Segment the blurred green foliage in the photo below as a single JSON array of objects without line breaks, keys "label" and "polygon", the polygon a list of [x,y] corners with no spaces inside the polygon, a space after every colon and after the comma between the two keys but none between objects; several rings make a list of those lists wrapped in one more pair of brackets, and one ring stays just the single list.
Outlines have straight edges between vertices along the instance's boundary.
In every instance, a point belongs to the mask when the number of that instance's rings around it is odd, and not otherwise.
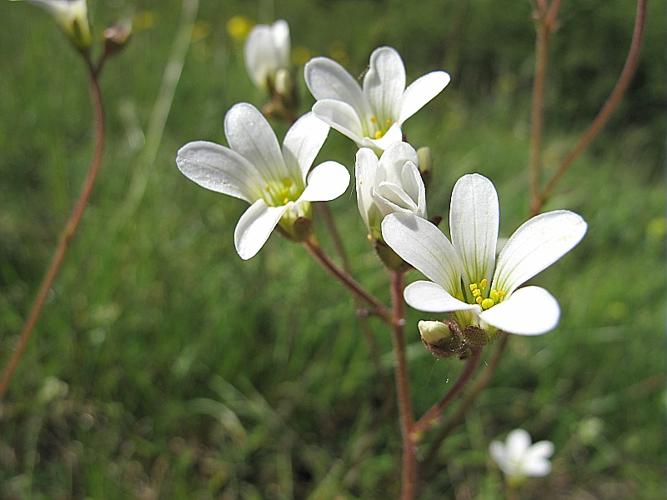
[{"label": "blurred green foliage", "polygon": [[[139,28],[126,51],[110,62],[103,80],[109,127],[106,160],[92,203],[0,414],[0,498],[375,498],[396,496],[400,442],[393,398],[389,333],[373,322],[385,369],[375,374],[346,293],[309,260],[303,249],[275,235],[251,262],[242,262],[233,250],[232,230],[245,204],[195,187],[180,175],[173,164],[177,147],[194,138],[221,141],[224,112],[236,101],[263,102],[244,72],[240,48],[227,37],[224,23],[236,13],[264,23],[281,16],[291,23],[293,46],[303,53],[335,55],[360,74],[373,47],[391,43],[404,55],[410,80],[428,70],[442,67],[451,71],[454,83],[405,126],[414,145],[431,145],[437,165],[428,210],[446,215],[452,185],[460,175],[475,170],[494,179],[500,195],[503,235],[509,235],[525,218],[527,207],[528,112],[534,39],[529,3],[422,1],[411,6],[395,1],[202,2],[194,38],[154,164],[145,161],[144,139],[178,24],[180,1],[95,2],[91,11],[96,29],[126,14],[134,16]],[[664,423],[665,199],[661,173],[664,132],[664,5],[652,1],[640,68],[629,94],[602,137],[576,162],[547,208],[568,208],[583,214],[591,228],[581,245],[538,279],[558,297],[564,314],[558,330],[540,338],[514,338],[494,380],[462,427],[443,447],[435,468],[425,472],[422,498],[502,498],[502,477],[487,456],[488,442],[519,426],[557,445],[552,475],[528,484],[524,498],[659,498],[664,492]],[[29,6],[3,2],[0,17],[10,28],[0,32],[0,354],[6,359],[83,176],[90,152],[89,111],[83,67],[46,15]],[[547,108],[546,172],[551,171],[604,99],[622,66],[633,23],[632,2],[589,0],[563,3],[560,29],[553,37]],[[407,328],[415,407],[422,413],[454,381],[461,363],[435,360],[421,347],[414,324],[422,316],[411,310]],[[354,274],[378,295],[388,300],[387,279],[366,242],[352,191],[331,204],[353,259]],[[352,165],[355,147],[333,131],[320,157]],[[136,205],[127,190],[146,179],[146,188]],[[304,110],[313,102],[303,92]]]}]

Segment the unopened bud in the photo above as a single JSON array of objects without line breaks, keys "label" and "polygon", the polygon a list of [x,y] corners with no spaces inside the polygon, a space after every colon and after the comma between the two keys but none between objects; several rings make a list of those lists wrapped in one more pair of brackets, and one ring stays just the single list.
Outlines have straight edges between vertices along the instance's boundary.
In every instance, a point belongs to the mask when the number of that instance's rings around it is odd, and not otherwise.
[{"label": "unopened bud", "polygon": [[436,344],[450,339],[452,335],[448,327],[443,323],[439,321],[427,321],[423,320],[418,322],[418,328],[423,341],[429,344]]},{"label": "unopened bud", "polygon": [[375,239],[373,242],[376,253],[388,269],[395,271],[405,272],[412,267],[407,263],[397,254],[383,241],[379,239]]},{"label": "unopened bud", "polygon": [[103,35],[105,44],[104,49],[107,56],[114,55],[125,47],[131,37],[132,31],[132,25],[130,20],[125,20],[109,27],[105,29]]},{"label": "unopened bud", "polygon": [[275,79],[274,88],[277,93],[284,96],[288,96],[292,93],[293,81],[290,73],[288,69],[281,68],[276,72]]}]

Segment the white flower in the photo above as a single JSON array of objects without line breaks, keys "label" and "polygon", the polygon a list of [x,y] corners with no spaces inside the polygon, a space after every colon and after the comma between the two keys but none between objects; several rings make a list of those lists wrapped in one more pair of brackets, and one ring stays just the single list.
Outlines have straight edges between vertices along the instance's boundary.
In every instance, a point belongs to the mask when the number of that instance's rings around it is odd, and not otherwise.
[{"label": "white flower", "polygon": [[492,458],[509,478],[518,479],[529,477],[539,477],[548,475],[552,469],[549,460],[554,451],[553,443],[549,441],[541,441],[531,445],[531,437],[524,429],[516,429],[509,433],[505,443],[494,441],[490,444],[489,451]]},{"label": "white flower", "polygon": [[372,237],[376,239],[380,237],[380,223],[383,217],[394,212],[402,212],[413,213],[421,217],[426,217],[426,210],[425,187],[418,169],[418,157],[416,152],[408,143],[400,142],[389,147],[382,155],[379,160],[373,151],[367,147],[359,149],[356,156],[356,165],[355,169],[357,200],[360,213]]},{"label": "white flower", "polygon": [[286,21],[278,20],[272,25],[257,25],[251,31],[246,41],[244,53],[247,71],[255,85],[261,89],[272,88],[275,84],[279,72],[288,72],[290,65],[290,38],[289,27]]},{"label": "white flower", "polygon": [[229,148],[211,142],[199,141],[188,143],[179,150],[176,158],[177,166],[184,175],[202,187],[247,201],[251,205],[241,217],[236,227],[234,236],[236,249],[240,257],[245,260],[254,256],[264,244],[273,230],[279,224],[290,234],[295,220],[300,217],[308,218],[310,213],[310,202],[332,200],[343,194],[349,183],[349,174],[346,168],[337,162],[327,161],[309,170],[328,134],[329,127],[311,113],[302,116],[288,131],[283,142],[282,151],[272,129],[261,113],[250,104],[242,103],[232,107],[225,116],[224,126]]},{"label": "white flower", "polygon": [[442,91],[450,81],[449,75],[442,71],[435,71],[419,78],[406,88],[406,73],[402,59],[395,49],[388,47],[380,47],[371,54],[369,68],[364,77],[362,89],[355,79],[342,66],[330,59],[322,57],[314,58],[307,63],[304,70],[306,84],[317,101],[313,107],[313,112],[332,127],[356,142],[359,147],[369,147],[381,151],[387,149],[389,145],[402,141],[401,125],[410,117]]},{"label": "white flower", "polygon": [[90,46],[91,42],[91,36],[87,13],[87,5],[86,0],[26,0],[30,3],[43,8],[52,14],[56,21],[64,32],[74,43],[79,48],[84,49]]},{"label": "white flower", "polygon": [[478,174],[469,174],[460,178],[454,187],[450,208],[450,220],[451,242],[436,226],[425,220],[409,214],[397,213],[386,217],[382,224],[382,232],[385,242],[404,260],[423,273],[430,281],[418,281],[405,288],[404,296],[408,304],[417,309],[429,312],[453,312],[462,326],[475,325],[485,328],[490,326],[508,333],[527,335],[543,334],[554,328],[559,320],[559,305],[545,289],[536,286],[518,287],[553,263],[574,247],[584,235],[588,226],[580,216],[570,211],[558,210],[541,214],[529,220],[517,229],[504,246],[496,262],[496,249],[499,220],[498,194],[490,180]]}]

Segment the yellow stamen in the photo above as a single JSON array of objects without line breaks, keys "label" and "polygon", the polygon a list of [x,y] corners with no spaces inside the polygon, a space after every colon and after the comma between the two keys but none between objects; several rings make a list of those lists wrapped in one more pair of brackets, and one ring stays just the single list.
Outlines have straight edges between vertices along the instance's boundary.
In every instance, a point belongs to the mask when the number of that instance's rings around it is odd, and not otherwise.
[{"label": "yellow stamen", "polygon": [[[477,296],[475,300],[477,304],[480,304],[480,306],[483,302],[483,300],[481,296]],[[487,298],[486,300],[488,300]]]},{"label": "yellow stamen", "polygon": [[495,305],[495,304],[494,300],[490,298],[487,298],[481,301],[481,305],[484,310],[488,309]]},{"label": "yellow stamen", "polygon": [[477,289],[476,289],[472,291],[472,293],[474,297],[478,297],[481,296],[481,290]]},{"label": "yellow stamen", "polygon": [[375,132],[374,137],[375,139],[379,139],[383,137],[384,134],[385,133],[379,130]]},{"label": "yellow stamen", "polygon": [[372,122],[370,123],[376,124],[377,122],[377,118],[375,116],[371,116],[370,121]]},{"label": "yellow stamen", "polygon": [[479,286],[475,283],[471,283],[469,286],[470,290],[474,292],[478,287]]},{"label": "yellow stamen", "polygon": [[485,278],[481,280],[479,285],[482,290],[486,289],[486,288],[488,284],[488,280]]}]

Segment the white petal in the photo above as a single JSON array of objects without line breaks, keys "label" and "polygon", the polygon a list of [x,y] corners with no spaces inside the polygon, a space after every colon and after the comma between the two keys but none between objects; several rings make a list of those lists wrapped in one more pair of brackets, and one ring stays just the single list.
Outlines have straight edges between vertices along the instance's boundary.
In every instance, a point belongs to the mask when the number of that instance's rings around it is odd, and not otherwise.
[{"label": "white petal", "polygon": [[395,122],[384,135],[379,139],[373,139],[369,137],[364,137],[361,146],[370,147],[377,151],[383,151],[387,149],[391,146],[402,141],[403,139],[403,135],[400,126]]},{"label": "white petal", "polygon": [[332,99],[344,102],[351,106],[360,117],[369,116],[370,108],[357,81],[338,63],[328,58],[317,57],[312,59],[305,65],[304,76],[307,86],[316,100]]},{"label": "white petal", "polygon": [[178,151],[176,161],[179,170],[188,178],[204,188],[242,199],[251,203],[258,197],[262,182],[254,166],[237,153],[228,148],[214,143],[203,141],[195,141],[187,144]]},{"label": "white petal", "polygon": [[339,163],[334,161],[327,161],[313,168],[307,178],[307,185],[299,200],[310,201],[329,201],[337,198],[344,193],[348,186],[350,179],[350,175],[347,169]]},{"label": "white petal", "polygon": [[448,292],[455,295],[460,288],[460,275],[461,265],[454,248],[447,238],[438,228],[428,221],[410,214],[400,213],[395,213],[385,217],[382,223],[382,234],[385,241],[402,259],[413,266],[431,280],[440,285]]},{"label": "white petal", "polygon": [[312,109],[313,113],[323,121],[336,130],[359,144],[363,141],[363,135],[362,126],[356,111],[347,103],[340,101],[328,99],[316,101]]},{"label": "white petal", "polygon": [[274,132],[265,118],[254,106],[246,103],[241,103],[233,106],[225,116],[224,123],[225,133],[230,147],[245,158],[256,167],[264,179],[278,182],[291,177],[290,172],[286,166]]},{"label": "white petal", "polygon": [[542,288],[534,286],[528,286],[517,290],[507,299],[480,314],[480,319],[489,324],[505,332],[521,335],[540,335],[554,329],[558,322],[560,313],[559,305],[555,299],[549,292]]},{"label": "white petal", "polygon": [[492,458],[498,465],[503,472],[510,475],[513,471],[509,463],[508,465],[506,450],[504,443],[498,441],[494,441],[490,444],[489,451]]},{"label": "white petal", "polygon": [[236,226],[234,235],[235,245],[237,252],[242,259],[246,260],[256,255],[263,246],[287,209],[288,205],[277,207],[268,207],[264,201],[260,199],[251,205],[244,213],[239,220]]},{"label": "white petal", "polygon": [[531,438],[527,431],[520,429],[515,429],[508,434],[506,441],[506,457],[509,462],[519,463],[522,458],[529,447],[531,443]]},{"label": "white petal", "polygon": [[298,166],[302,179],[305,179],[310,168],[326,139],[329,131],[329,126],[312,113],[307,113],[301,117],[291,126],[286,135],[283,142],[283,156],[288,167],[292,165]]},{"label": "white petal", "polygon": [[421,311],[443,313],[464,310],[478,310],[479,306],[465,303],[455,298],[446,291],[438,284],[428,281],[417,281],[405,287],[404,296],[407,304],[416,309]]},{"label": "white petal", "polygon": [[416,152],[412,146],[405,142],[398,142],[393,144],[385,150],[380,158],[380,167],[388,173],[387,179],[396,182],[400,180],[400,173],[404,164],[409,161],[416,165],[418,162],[418,157]]},{"label": "white petal", "polygon": [[526,454],[526,459],[531,460],[539,458],[542,459],[547,459],[553,455],[554,451],[554,446],[552,442],[548,441],[539,441],[530,447]]},{"label": "white petal", "polygon": [[374,152],[368,148],[362,148],[357,151],[355,163],[355,174],[357,198],[358,206],[360,214],[365,223],[366,227],[370,229],[369,213],[374,203],[372,192],[375,182],[376,174],[378,167],[378,159]]},{"label": "white petal", "polygon": [[246,67],[249,75],[257,87],[264,88],[267,83],[267,78],[269,74],[277,69],[278,63],[276,53],[273,47],[273,39],[270,27],[265,25],[258,25],[252,29],[246,41],[244,49],[244,55]]},{"label": "white petal", "polygon": [[523,475],[533,477],[540,477],[548,475],[551,471],[551,465],[549,461],[544,459],[536,459],[531,461],[525,460],[521,465],[521,471]]},{"label": "white petal", "polygon": [[448,84],[450,80],[450,76],[446,73],[442,71],[435,71],[421,77],[407,87],[402,97],[401,106],[398,121],[400,125],[419,110],[442,91]]},{"label": "white petal", "polygon": [[278,67],[284,68],[288,68],[290,64],[290,37],[289,26],[285,20],[277,20],[271,27],[271,34],[274,47],[278,62]]},{"label": "white petal", "polygon": [[380,208],[384,216],[397,211],[415,213],[416,215],[418,209],[417,205],[402,188],[402,187],[396,184],[388,182],[380,182],[373,190],[372,194],[373,198]]},{"label": "white petal", "polygon": [[485,278],[490,279],[493,272],[496,244],[498,236],[499,214],[498,196],[492,182],[485,177],[478,174],[468,174],[461,177],[454,186],[450,206],[450,229],[452,243],[459,253],[465,270],[467,283],[476,283]]},{"label": "white petal", "polygon": [[410,198],[415,201],[417,208],[416,214],[424,218],[426,217],[426,210],[425,187],[420,173],[416,165],[410,161],[408,161],[403,166],[401,170],[401,185]]},{"label": "white petal", "polygon": [[587,224],[580,216],[572,212],[564,210],[559,210],[541,214],[532,218],[519,227],[510,238],[499,255],[493,282],[494,287],[510,293],[520,285],[540,272],[553,263],[574,247],[583,237],[587,229]]},{"label": "white petal", "polygon": [[405,89],[405,81],[406,77],[404,64],[399,54],[395,49],[388,47],[382,47],[372,51],[369,68],[364,78],[363,91],[370,104],[376,118],[381,124],[387,120],[396,121],[400,110],[401,98]]}]

